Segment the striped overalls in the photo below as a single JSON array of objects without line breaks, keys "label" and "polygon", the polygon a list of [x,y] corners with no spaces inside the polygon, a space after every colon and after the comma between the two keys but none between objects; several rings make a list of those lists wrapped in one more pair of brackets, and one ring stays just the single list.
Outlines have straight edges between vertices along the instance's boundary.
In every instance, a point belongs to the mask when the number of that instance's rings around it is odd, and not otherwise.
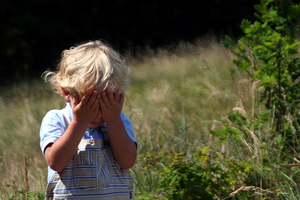
[{"label": "striped overalls", "polygon": [[120,169],[113,157],[110,146],[105,145],[104,139],[86,139],[81,141],[75,154],[68,165],[63,171],[54,173],[47,186],[46,199],[87,199],[91,200],[96,199],[110,200],[125,199],[132,199],[133,188],[133,184],[128,170]]}]

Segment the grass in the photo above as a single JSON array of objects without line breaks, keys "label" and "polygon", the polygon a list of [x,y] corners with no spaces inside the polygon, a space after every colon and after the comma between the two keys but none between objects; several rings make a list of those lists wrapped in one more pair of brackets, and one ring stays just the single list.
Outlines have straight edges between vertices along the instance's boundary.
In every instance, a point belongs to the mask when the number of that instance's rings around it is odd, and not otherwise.
[{"label": "grass", "polygon": [[[202,47],[195,47],[190,53],[181,52],[169,55],[165,52],[158,52],[154,57],[145,57],[135,62],[131,69],[131,87],[127,94],[127,98],[125,109],[130,116],[135,126],[137,137],[142,137],[139,145],[141,152],[145,146],[145,151],[153,149],[158,150],[162,148],[173,149],[178,142],[174,143],[172,140],[179,140],[185,137],[183,141],[195,143],[194,145],[198,145],[197,141],[202,141],[202,146],[211,141],[209,131],[212,120],[216,118],[224,115],[231,111],[235,104],[239,94],[243,99],[246,92],[248,81],[240,74],[231,74],[230,70],[233,66],[231,63],[230,53],[219,44],[213,41],[210,46]],[[246,81],[235,83],[234,79]],[[241,88],[239,92],[236,91],[236,86]],[[188,129],[189,134],[186,138],[186,129]],[[141,143],[142,140],[146,140],[145,144]],[[179,143],[179,149],[183,144]]]},{"label": "grass", "polygon": [[[171,152],[177,155],[182,154],[185,159],[191,160],[196,151],[201,151],[207,147],[211,148],[211,156],[216,155],[224,159],[228,158],[249,163],[249,165],[257,167],[261,172],[255,180],[256,186],[233,184],[229,189],[233,197],[245,191],[251,195],[253,191],[264,193],[266,189],[263,184],[268,185],[273,192],[280,187],[281,196],[288,200],[293,195],[299,198],[299,188],[295,179],[299,173],[297,166],[289,169],[294,172],[288,174],[281,168],[272,167],[275,157],[268,161],[267,167],[264,163],[262,154],[271,155],[277,155],[279,160],[284,156],[279,149],[271,149],[275,146],[273,140],[266,145],[262,143],[268,140],[268,123],[258,132],[247,138],[243,138],[239,143],[229,137],[222,145],[217,145],[220,139],[211,135],[211,130],[220,129],[221,120],[229,120],[221,117],[228,115],[235,108],[247,114],[247,119],[251,119],[258,110],[263,108],[254,108],[255,95],[256,91],[255,85],[249,81],[247,75],[237,70],[231,61],[232,54],[214,39],[202,39],[194,44],[182,43],[175,47],[171,47],[155,51],[149,49],[133,58],[130,54],[126,55],[127,64],[131,67],[131,84],[127,92],[123,110],[131,118],[139,147],[139,154],[138,159],[132,171],[135,182],[136,199],[164,199],[159,189],[160,173],[165,166],[162,160],[166,152]],[[0,105],[0,174],[2,178],[0,186],[0,199],[41,199],[46,186],[47,167],[39,146],[39,129],[42,118],[48,110],[64,107],[65,103],[63,99],[51,91],[50,86],[40,80],[33,80],[29,82],[17,84],[8,88],[1,88]],[[215,164],[223,160],[212,159]],[[27,171],[28,182],[26,182],[25,167]],[[262,195],[258,195],[257,199],[262,199]],[[214,195],[215,200],[221,198]],[[278,179],[277,183],[270,182]],[[255,152],[257,156],[253,160]],[[276,179],[272,176],[281,177]],[[27,160],[26,166],[24,156]],[[294,159],[299,160],[295,155]],[[267,168],[273,172],[268,172]]]},{"label": "grass", "polygon": [[0,171],[2,178],[0,192],[2,199],[7,199],[13,195],[17,195],[11,192],[14,191],[21,191],[25,188],[24,161],[24,157],[27,156],[28,170],[28,175],[31,191],[37,192],[42,192],[46,186],[46,166],[44,158],[39,147],[39,127],[46,110],[62,106],[63,102],[51,93],[50,89],[41,81],[34,81],[30,83],[21,83],[9,88],[2,88],[1,93],[0,108],[1,106],[0,125],[1,130],[0,133],[0,154],[1,164]]}]

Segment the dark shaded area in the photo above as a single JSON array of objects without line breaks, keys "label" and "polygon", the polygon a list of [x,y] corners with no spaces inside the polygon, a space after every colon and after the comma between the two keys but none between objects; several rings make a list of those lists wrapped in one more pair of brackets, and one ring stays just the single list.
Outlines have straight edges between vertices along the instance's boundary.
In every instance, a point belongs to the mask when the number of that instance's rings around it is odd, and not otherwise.
[{"label": "dark shaded area", "polygon": [[136,46],[142,47],[146,45],[154,49],[169,44],[175,44],[180,41],[192,41],[204,35],[211,34],[219,36],[226,34],[237,38],[241,33],[240,24],[242,19],[256,20],[253,16],[254,10],[253,5],[258,4],[260,0],[218,0],[204,1],[200,0],[178,1],[140,1],[126,0],[107,1],[87,0],[83,1],[73,0],[68,1],[54,0],[37,0],[25,1],[17,0],[13,1],[0,1],[1,26],[0,75],[1,84],[34,76],[40,76],[42,72],[49,68],[53,69],[63,50],[77,43],[95,39],[102,39],[107,41],[119,51],[134,50]]}]

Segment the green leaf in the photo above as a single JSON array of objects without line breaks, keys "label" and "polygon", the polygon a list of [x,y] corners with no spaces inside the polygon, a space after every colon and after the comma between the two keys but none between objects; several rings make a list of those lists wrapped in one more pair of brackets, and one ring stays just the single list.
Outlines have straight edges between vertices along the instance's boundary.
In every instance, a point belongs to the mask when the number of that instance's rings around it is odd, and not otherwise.
[{"label": "green leaf", "polygon": [[221,145],[225,143],[228,139],[227,138],[223,138],[223,140],[222,138],[218,144],[219,145]]},{"label": "green leaf", "polygon": [[276,32],[272,34],[272,40],[277,42],[281,39],[281,35],[278,33]]},{"label": "green leaf", "polygon": [[211,134],[215,136],[219,136],[223,137],[227,136],[227,129],[224,127],[221,128],[223,129],[216,131],[211,131]]},{"label": "green leaf", "polygon": [[163,171],[167,173],[170,173],[172,171],[168,168],[166,167],[162,169],[164,170]]},{"label": "green leaf", "polygon": [[187,181],[188,179],[187,175],[186,174],[182,174],[183,180]]},{"label": "green leaf", "polygon": [[169,186],[172,186],[175,181],[177,180],[178,174],[174,174],[174,175],[169,184]]},{"label": "green leaf", "polygon": [[35,197],[37,195],[35,193],[31,192],[29,192],[28,195],[28,197]]},{"label": "green leaf", "polygon": [[282,141],[282,135],[280,133],[278,136],[277,134],[276,140],[279,145],[281,145]]},{"label": "green leaf", "polygon": [[236,49],[235,43],[233,42],[229,36],[225,36],[225,39],[221,41],[222,45],[225,46],[225,47],[233,50],[234,49]]},{"label": "green leaf", "polygon": [[241,23],[241,28],[244,30],[250,26],[251,24],[251,22],[249,20],[245,19],[243,19]]},{"label": "green leaf", "polygon": [[249,69],[248,68],[250,64],[247,60],[243,60],[241,64],[241,68],[245,69]]},{"label": "green leaf", "polygon": [[203,148],[202,153],[203,154],[205,154],[210,151],[210,147],[208,146],[207,146]]},{"label": "green leaf", "polygon": [[261,23],[257,21],[255,21],[254,24],[254,28],[256,29],[260,29],[261,27]]}]

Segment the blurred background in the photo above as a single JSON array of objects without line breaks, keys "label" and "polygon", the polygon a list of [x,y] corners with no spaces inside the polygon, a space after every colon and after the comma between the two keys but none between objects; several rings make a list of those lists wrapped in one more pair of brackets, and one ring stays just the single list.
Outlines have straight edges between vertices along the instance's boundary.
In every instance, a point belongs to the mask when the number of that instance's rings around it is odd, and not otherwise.
[{"label": "blurred background", "polygon": [[40,77],[41,73],[48,69],[54,69],[62,51],[73,45],[89,40],[100,39],[106,41],[118,51],[122,53],[131,52],[133,56],[141,49],[146,47],[153,49],[175,44],[181,41],[191,42],[206,35],[214,35],[221,39],[225,34],[237,38],[241,34],[240,23],[242,19],[255,20],[253,6],[259,3],[259,0],[198,0],[176,1],[167,0],[161,1],[150,1],[118,0],[114,1],[88,0],[83,1],[75,0],[64,1],[58,0],[16,0],[12,1],[0,1],[1,28],[0,37],[0,82],[2,86],[34,77]]}]

